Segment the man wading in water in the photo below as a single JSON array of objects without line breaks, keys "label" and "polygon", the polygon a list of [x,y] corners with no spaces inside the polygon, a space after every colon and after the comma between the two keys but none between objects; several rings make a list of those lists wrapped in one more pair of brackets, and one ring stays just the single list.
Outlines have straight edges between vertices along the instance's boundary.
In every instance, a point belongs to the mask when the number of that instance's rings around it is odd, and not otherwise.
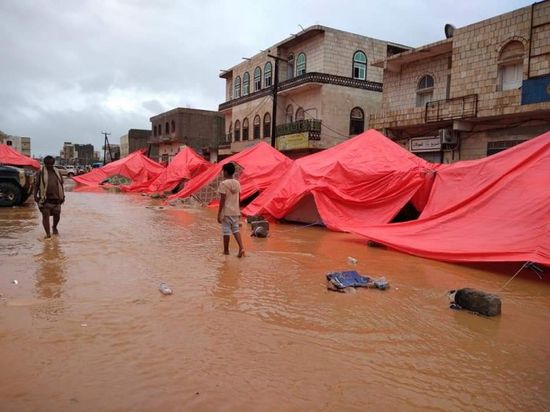
[{"label": "man wading in water", "polygon": [[228,163],[223,166],[223,173],[224,179],[220,184],[218,190],[220,194],[220,200],[217,220],[222,226],[224,254],[229,256],[229,240],[232,232],[238,244],[239,248],[238,257],[244,257],[244,249],[239,231],[240,209],[239,205],[240,195],[240,184],[233,176],[235,172],[235,165],[232,163]]},{"label": "man wading in water", "polygon": [[34,198],[42,215],[42,220],[46,235],[46,239],[51,238],[50,227],[50,216],[53,216],[53,235],[58,235],[58,231],[57,227],[60,220],[61,206],[65,199],[63,184],[63,180],[58,170],[54,168],[55,159],[51,156],[44,157],[44,166],[42,167],[35,180],[34,194]]}]

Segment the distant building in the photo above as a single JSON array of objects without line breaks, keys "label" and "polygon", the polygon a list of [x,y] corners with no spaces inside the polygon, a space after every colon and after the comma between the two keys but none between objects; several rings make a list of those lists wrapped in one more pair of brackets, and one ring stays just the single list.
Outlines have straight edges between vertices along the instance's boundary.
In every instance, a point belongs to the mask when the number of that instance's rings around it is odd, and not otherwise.
[{"label": "distant building", "polygon": [[120,137],[120,154],[122,158],[133,152],[140,149],[149,149],[149,140],[151,136],[151,130],[137,129],[130,129],[127,134]]},{"label": "distant building", "polygon": [[[116,144],[109,144],[109,146],[108,147],[102,146],[102,150],[104,150],[105,159],[105,163],[107,163],[118,160],[121,158],[121,150],[120,145]],[[103,161],[103,151],[100,155],[100,161]]]},{"label": "distant building", "polygon": [[373,64],[384,70],[384,90],[381,110],[372,116],[370,124],[408,149],[429,161],[450,163],[459,160],[477,159],[493,154],[548,131],[550,127],[550,1],[546,0],[520,9],[460,28],[446,27],[447,39],[395,55]]},{"label": "distant building", "polygon": [[225,71],[219,76],[226,80],[226,101],[218,106],[225,117],[226,139],[220,146],[220,155],[228,155],[242,150],[261,140],[271,143],[273,116],[273,102],[276,62],[272,56],[279,56],[276,119],[276,146],[292,157],[330,147],[366,130],[370,114],[378,110],[382,100],[383,69],[371,64],[376,61],[409,49],[409,47],[319,25],[314,25],[274,45]]},{"label": "distant building", "polygon": [[8,135],[0,134],[0,143],[10,146],[15,150],[21,153],[30,157],[31,155],[31,137],[25,137]]},{"label": "distant building", "polygon": [[93,162],[94,158],[94,146],[91,144],[74,144],[75,154],[75,163],[79,165],[89,165]]},{"label": "distant building", "polygon": [[60,152],[61,163],[64,164],[71,165],[75,163],[75,146],[73,143],[69,142],[64,142],[62,150]]},{"label": "distant building", "polygon": [[[183,108],[176,108],[167,112],[151,117],[152,131],[150,142],[157,155],[157,160],[165,162],[170,162],[173,157],[177,154],[183,145],[189,146],[202,155],[209,158],[211,152],[216,150],[219,141],[224,135],[224,116],[219,112],[195,109]],[[149,156],[153,157],[153,150]]]}]

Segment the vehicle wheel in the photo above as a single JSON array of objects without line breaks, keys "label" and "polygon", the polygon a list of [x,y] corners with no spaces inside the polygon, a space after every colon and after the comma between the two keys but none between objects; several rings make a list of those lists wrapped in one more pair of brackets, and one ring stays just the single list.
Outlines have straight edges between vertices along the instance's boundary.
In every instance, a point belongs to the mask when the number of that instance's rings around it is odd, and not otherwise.
[{"label": "vehicle wheel", "polygon": [[68,174],[69,179],[70,177],[71,179],[74,175],[74,173],[70,172]]},{"label": "vehicle wheel", "polygon": [[7,182],[0,182],[0,207],[9,207],[20,204],[22,196],[21,189],[14,184]]}]

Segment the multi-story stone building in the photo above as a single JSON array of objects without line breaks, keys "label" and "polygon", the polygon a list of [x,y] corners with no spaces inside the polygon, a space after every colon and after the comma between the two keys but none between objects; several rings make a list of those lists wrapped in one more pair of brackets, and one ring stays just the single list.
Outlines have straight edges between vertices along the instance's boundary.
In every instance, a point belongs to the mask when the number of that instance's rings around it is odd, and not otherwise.
[{"label": "multi-story stone building", "polygon": [[74,164],[75,158],[75,145],[71,142],[64,142],[62,150],[60,152],[61,163],[64,164],[70,165]]},{"label": "multi-story stone building", "polygon": [[14,136],[0,133],[0,144],[5,144],[12,147],[15,150],[21,153],[30,157],[31,155],[31,138],[29,137]]},{"label": "multi-story stone building", "polygon": [[137,129],[129,129],[127,133],[120,137],[120,153],[122,158],[133,152],[140,149],[149,149],[149,140],[151,136],[151,130]]},{"label": "multi-story stone building", "polygon": [[174,156],[178,153],[181,147],[185,145],[189,146],[199,153],[208,158],[211,158],[215,151],[218,142],[224,134],[224,116],[218,112],[204,110],[185,108],[176,108],[152,117],[150,119],[152,126],[152,135],[149,141],[154,147],[160,161],[169,163]]},{"label": "multi-story stone building", "polygon": [[74,144],[74,160],[75,164],[84,166],[89,165],[94,162],[94,146],[91,144]]},{"label": "multi-story stone building", "polygon": [[277,66],[278,78],[276,116],[276,146],[291,156],[332,146],[367,128],[369,115],[378,109],[382,99],[382,83],[383,69],[370,64],[375,61],[408,49],[408,47],[322,26],[316,25],[278,43],[222,73],[220,77],[226,80],[226,101],[218,107],[225,117],[226,140],[219,148],[221,155],[235,153],[263,138],[270,144],[272,133],[274,84]]},{"label": "multi-story stone building", "polygon": [[484,157],[550,130],[550,1],[546,0],[523,8],[457,29],[446,25],[447,39],[389,57],[373,64],[384,69],[384,91],[381,111],[371,117],[371,125],[428,160],[439,162],[450,162]]}]

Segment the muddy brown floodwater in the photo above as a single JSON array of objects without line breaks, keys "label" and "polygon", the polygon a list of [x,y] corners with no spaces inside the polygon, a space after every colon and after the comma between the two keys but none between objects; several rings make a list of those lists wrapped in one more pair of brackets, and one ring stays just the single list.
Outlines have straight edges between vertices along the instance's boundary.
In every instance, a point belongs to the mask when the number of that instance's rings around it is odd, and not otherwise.
[{"label": "muddy brown floodwater", "polygon": [[[519,265],[472,267],[431,261],[365,245],[350,235],[291,225],[273,225],[270,239],[249,238],[244,225],[247,258],[231,256],[222,256],[220,232],[213,210],[148,209],[153,201],[145,197],[107,193],[70,192],[64,208],[59,237],[46,243],[34,204],[0,211],[0,410],[228,410],[550,410],[550,284],[528,273],[515,279],[502,294],[503,316],[489,319],[449,309],[445,291],[467,285],[489,291],[498,290]],[[357,270],[369,274],[385,274],[393,287],[388,291],[360,290],[353,294],[328,293],[323,275],[330,270],[348,269],[347,256],[358,258]],[[175,290],[172,296],[162,296],[157,289],[162,280]]]}]

